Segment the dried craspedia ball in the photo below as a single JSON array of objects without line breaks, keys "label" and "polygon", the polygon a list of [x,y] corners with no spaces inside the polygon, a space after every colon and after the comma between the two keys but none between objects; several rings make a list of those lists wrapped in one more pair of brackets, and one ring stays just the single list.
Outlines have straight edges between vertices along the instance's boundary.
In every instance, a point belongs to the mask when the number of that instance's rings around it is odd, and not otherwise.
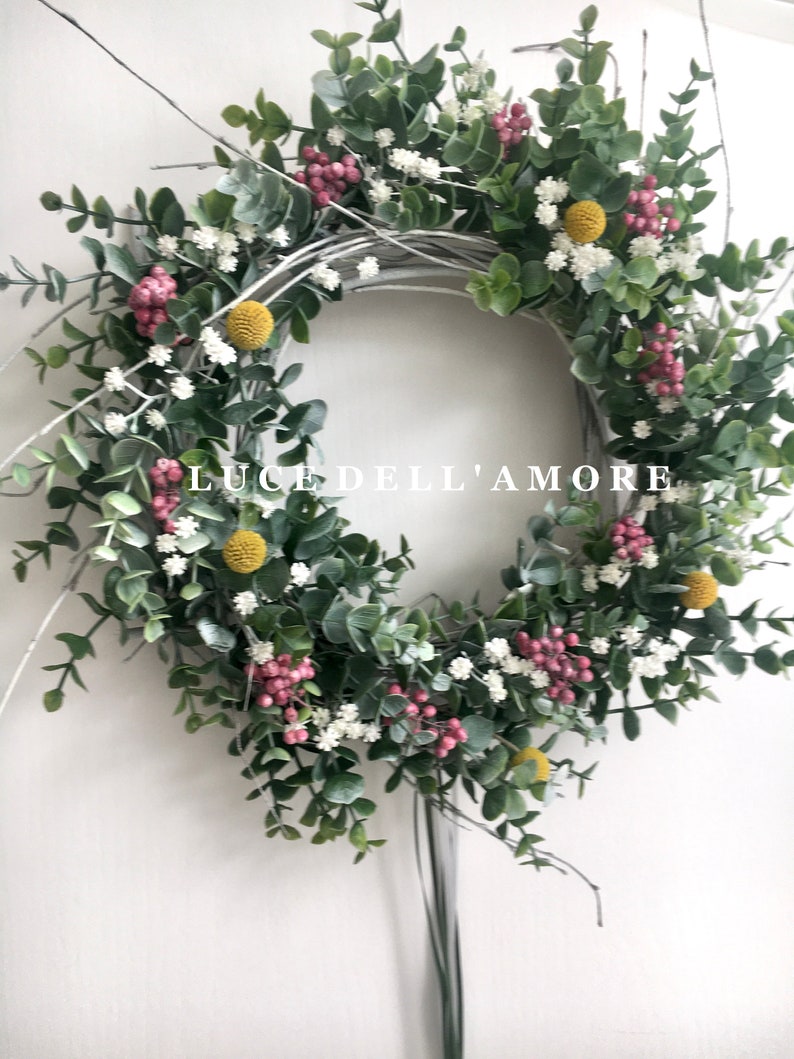
[{"label": "dried craspedia ball", "polygon": [[262,566],[266,558],[267,548],[265,540],[256,532],[249,530],[236,530],[231,536],[223,547],[222,554],[225,565],[235,572],[245,574],[254,572]]},{"label": "dried craspedia ball", "polygon": [[564,227],[566,232],[574,241],[582,244],[593,242],[599,238],[605,230],[607,221],[605,212],[599,204],[591,200],[584,200],[573,203],[565,212],[564,219]]},{"label": "dried craspedia ball", "polygon": [[238,349],[245,351],[251,351],[262,347],[273,332],[274,322],[272,314],[266,306],[257,301],[247,300],[234,307],[229,313],[226,319],[226,328],[229,339]]},{"label": "dried craspedia ball", "polygon": [[684,576],[681,583],[686,586],[687,590],[679,596],[680,602],[685,608],[695,610],[705,610],[716,602],[719,594],[718,583],[714,576],[707,572],[697,571]]},{"label": "dried craspedia ball", "polygon": [[521,750],[512,757],[510,764],[514,768],[523,763],[530,760],[535,761],[536,767],[535,782],[545,782],[549,779],[551,768],[549,760],[544,753],[537,748],[530,746]]}]

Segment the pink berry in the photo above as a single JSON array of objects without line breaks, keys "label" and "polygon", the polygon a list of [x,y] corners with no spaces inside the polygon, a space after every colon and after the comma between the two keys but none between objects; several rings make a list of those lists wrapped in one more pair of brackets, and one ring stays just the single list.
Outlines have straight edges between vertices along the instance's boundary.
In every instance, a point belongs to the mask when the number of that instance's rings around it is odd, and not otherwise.
[{"label": "pink berry", "polygon": [[297,732],[294,730],[288,730],[283,733],[283,740],[285,744],[290,745],[294,745],[297,741]]}]

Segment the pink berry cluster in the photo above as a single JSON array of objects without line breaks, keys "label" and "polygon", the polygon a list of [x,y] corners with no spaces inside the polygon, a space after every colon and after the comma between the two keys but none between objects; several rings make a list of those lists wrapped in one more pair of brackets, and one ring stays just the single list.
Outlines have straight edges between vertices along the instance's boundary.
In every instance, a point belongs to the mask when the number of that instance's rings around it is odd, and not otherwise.
[{"label": "pink berry cluster", "polygon": [[491,125],[497,132],[498,139],[503,144],[503,156],[507,156],[512,145],[517,145],[523,136],[532,126],[532,119],[528,116],[525,104],[516,101],[508,109],[507,104],[492,117]]},{"label": "pink berry cluster", "polygon": [[312,194],[312,204],[318,209],[339,201],[348,188],[360,182],[362,174],[357,165],[356,158],[350,154],[343,155],[339,161],[331,162],[328,154],[310,146],[302,148],[302,156],[307,164],[304,169],[295,173],[294,178],[297,182],[307,185]]},{"label": "pink berry cluster", "polygon": [[656,194],[657,177],[651,174],[644,177],[642,190],[632,190],[627,197],[627,209],[622,216],[629,232],[641,235],[650,235],[661,239],[664,234],[676,233],[681,228],[681,222],[673,216],[675,207],[671,204],[660,206]]},{"label": "pink berry cluster", "polygon": [[620,560],[639,561],[642,557],[642,550],[647,547],[653,546],[654,542],[653,538],[645,532],[642,526],[630,515],[624,515],[611,526],[609,533],[615,557]]},{"label": "pink berry cluster", "polygon": [[658,321],[645,336],[645,345],[643,352],[654,354],[657,359],[638,374],[637,381],[642,384],[654,383],[655,394],[659,397],[680,396],[684,393],[683,379],[685,374],[685,365],[675,356],[675,343],[679,336],[679,331],[675,328],[669,327]]},{"label": "pink berry cluster", "polygon": [[137,333],[151,340],[158,325],[168,322],[168,318],[165,306],[168,300],[176,297],[177,282],[159,265],[154,265],[150,270],[149,274],[133,287],[128,298],[128,305],[134,312]]},{"label": "pink berry cluster", "polygon": [[245,675],[251,678],[254,684],[256,705],[265,708],[275,706],[282,707],[284,723],[289,726],[283,733],[283,740],[288,745],[307,742],[308,732],[304,726],[298,724],[298,706],[305,705],[301,697],[301,690],[299,686],[303,681],[312,679],[316,672],[308,656],[294,665],[292,656],[286,652],[262,664],[249,663],[244,668]]},{"label": "pink berry cluster", "polygon": [[566,648],[575,648],[579,643],[579,636],[574,632],[566,633],[562,626],[551,625],[546,635],[533,638],[523,630],[516,633],[516,646],[521,656],[533,663],[537,671],[545,672],[551,680],[544,691],[548,697],[566,706],[575,703],[576,693],[572,687],[573,683],[590,683],[593,679],[591,668],[591,661],[587,656],[570,654]]},{"label": "pink berry cluster", "polygon": [[180,490],[179,486],[184,476],[184,472],[178,460],[162,457],[157,459],[155,463],[148,473],[153,491],[151,508],[154,518],[163,523],[163,528],[166,533],[172,533],[175,527],[170,515],[180,502]]},{"label": "pink berry cluster", "polygon": [[[412,719],[414,733],[424,729],[437,739],[433,751],[436,757],[440,759],[447,757],[449,753],[458,743],[465,742],[468,738],[468,733],[458,718],[453,716],[445,720],[437,719],[437,708],[430,702],[428,693],[420,688],[410,693],[394,682],[386,688],[389,695],[400,695],[408,698],[409,702],[400,716]],[[393,718],[385,718],[383,724],[388,727]]]}]

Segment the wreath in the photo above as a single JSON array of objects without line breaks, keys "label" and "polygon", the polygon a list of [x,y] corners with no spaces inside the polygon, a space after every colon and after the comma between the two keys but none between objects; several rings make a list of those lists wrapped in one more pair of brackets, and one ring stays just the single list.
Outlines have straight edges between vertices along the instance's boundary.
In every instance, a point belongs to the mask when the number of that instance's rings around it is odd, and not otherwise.
[{"label": "wreath", "polygon": [[[215,136],[221,180],[186,210],[170,189],[135,194],[135,218],[119,214],[101,197],[90,205],[81,190],[42,195],[44,209],[67,212],[72,233],[92,222],[102,237],[82,236],[94,267],[87,279],[95,327],[85,330],[60,313],[64,341],[31,356],[42,376],[71,362],[85,380],[54,418],[4,460],[5,481],[25,493],[42,485],[54,515],[42,538],[17,542],[15,575],[64,546],[77,553],[69,591],[89,566],[100,569],[102,590],[80,592],[93,617],[88,631],[56,636],[66,653],[43,705],[57,711],[105,622],[118,622],[122,641],[151,645],[163,661],[187,730],[224,725],[254,797],[266,797],[266,834],[322,844],[347,834],[358,860],[382,841],[369,837],[367,820],[375,810],[359,766],[364,757],[390,765],[386,792],[408,782],[431,806],[463,816],[451,793],[459,782],[491,828],[525,864],[546,865],[533,822],[557,790],[591,776],[554,750],[564,732],[600,742],[616,714],[629,740],[639,736],[641,710],[675,721],[678,710],[708,695],[715,664],[738,676],[750,661],[768,673],[784,673],[794,655],[772,643],[740,650],[742,633],[787,632],[786,620],[748,608],[734,615],[724,597],[784,539],[780,523],[767,524],[767,499],[790,491],[794,466],[794,402],[782,384],[794,350],[794,312],[780,314],[776,333],[756,322],[772,277],[788,255],[788,241],[704,253],[700,215],[714,198],[703,163],[713,152],[692,147],[692,104],[711,75],[696,66],[650,143],[625,123],[624,104],[601,85],[610,45],[592,38],[597,9],[586,8],[557,68],[558,85],[512,102],[483,58],[469,59],[462,27],[441,48],[454,60],[447,70],[437,47],[411,62],[399,46],[400,13],[375,0],[358,4],[376,16],[365,54],[353,54],[361,34],[312,34],[328,54],[328,68],[314,77],[309,126],[300,126],[261,91],[252,107],[227,106],[224,121],[249,135],[248,149]],[[311,466],[327,405],[289,399],[301,365],[278,363],[291,341],[306,344],[320,308],[361,285],[423,280],[440,272],[461,280],[481,311],[536,316],[554,329],[571,353],[571,371],[587,393],[587,420],[625,491],[623,509],[612,513],[596,501],[597,459],[566,483],[563,502],[531,517],[514,561],[502,571],[506,595],[491,614],[472,601],[407,608],[394,595],[412,559],[405,540],[393,556],[349,525]],[[63,303],[71,280],[49,265],[41,278],[15,260],[16,275],[0,274],[0,284]],[[73,525],[82,510],[91,516],[90,539],[80,539]],[[576,538],[572,549],[554,539],[562,527]]]}]

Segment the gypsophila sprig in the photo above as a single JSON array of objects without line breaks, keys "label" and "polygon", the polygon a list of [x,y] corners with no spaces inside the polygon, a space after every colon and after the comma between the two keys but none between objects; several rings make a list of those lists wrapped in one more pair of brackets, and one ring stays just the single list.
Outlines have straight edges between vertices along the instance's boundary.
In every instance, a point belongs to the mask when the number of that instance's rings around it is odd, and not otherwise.
[{"label": "gypsophila sprig", "polygon": [[[134,196],[142,235],[135,248],[87,240],[94,261],[91,334],[62,324],[93,390],[75,392],[66,435],[12,468],[15,483],[43,482],[51,506],[90,509],[89,554],[104,576],[103,595],[83,594],[95,614],[158,648],[168,665],[167,681],[190,732],[214,723],[236,730],[229,749],[266,803],[266,834],[295,838],[303,828],[318,845],[347,833],[359,859],[375,846],[364,822],[374,808],[358,765],[367,757],[391,769],[389,790],[406,781],[436,804],[459,778],[499,837],[526,863],[538,863],[534,819],[555,793],[592,775],[554,753],[561,732],[598,743],[615,713],[630,740],[639,735],[641,709],[670,719],[707,693],[713,664],[740,675],[750,659],[773,675],[794,664],[794,652],[772,643],[747,653],[737,643],[764,620],[753,606],[733,616],[731,589],[763,564],[784,531],[766,517],[768,498],[790,490],[794,469],[794,402],[781,381],[794,356],[794,312],[781,313],[776,331],[756,327],[757,301],[787,257],[788,241],[703,253],[701,213],[712,197],[705,165],[710,152],[692,146],[692,107],[709,76],[693,63],[684,108],[646,144],[598,79],[609,46],[590,39],[596,10],[588,7],[573,38],[562,37],[561,84],[512,97],[486,58],[411,62],[375,53],[400,25],[378,0],[378,29],[358,56],[323,30],[314,37],[331,49],[332,69],[317,78],[300,127],[268,96],[250,110],[234,105],[223,116],[251,139],[249,155],[230,162],[211,193],[183,207],[168,188]],[[463,603],[406,609],[394,595],[411,560],[406,542],[390,557],[350,526],[307,466],[327,412],[322,399],[291,401],[288,390],[300,367],[276,365],[289,338],[305,344],[319,309],[354,288],[421,271],[427,260],[467,279],[477,307],[505,316],[521,311],[551,322],[572,353],[571,369],[604,420],[612,471],[630,479],[628,506],[618,516],[598,506],[586,481],[561,482],[545,512],[532,514],[511,566],[500,543],[487,541],[504,573],[505,596],[493,613]],[[44,704],[55,710],[92,644],[74,633],[61,641],[72,650]],[[17,577],[59,543],[79,547],[71,524],[15,551]],[[305,469],[293,487],[280,487],[271,472],[278,465]],[[35,361],[42,374],[69,359],[64,346]],[[66,280],[47,265],[47,297],[62,298]],[[288,815],[298,790],[306,792],[298,824]],[[90,217],[77,188],[69,212]],[[63,197],[48,191],[44,208],[64,209]],[[446,50],[459,51],[466,35],[459,28]],[[113,281],[100,305],[100,282],[110,269]],[[24,274],[0,286],[40,284]],[[773,619],[781,636],[792,619]]]}]

